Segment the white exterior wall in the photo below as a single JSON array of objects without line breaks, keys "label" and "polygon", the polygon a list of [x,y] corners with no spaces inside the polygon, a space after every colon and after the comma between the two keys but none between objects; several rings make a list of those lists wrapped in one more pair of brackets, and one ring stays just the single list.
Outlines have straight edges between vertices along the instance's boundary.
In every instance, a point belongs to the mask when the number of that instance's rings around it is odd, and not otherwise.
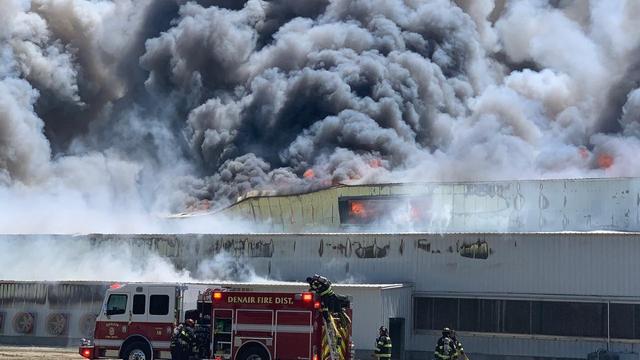
[{"label": "white exterior wall", "polygon": [[[636,274],[640,273],[640,233],[519,233],[497,234],[415,234],[328,234],[228,235],[186,236],[175,251],[177,256],[168,255],[171,260],[188,268],[196,269],[200,261],[211,258],[228,247],[228,253],[255,269],[257,275],[288,281],[300,281],[310,274],[320,273],[334,280],[367,283],[414,283],[416,293],[465,293],[532,297],[538,294],[578,297],[591,296],[640,300],[640,283],[636,279]],[[142,244],[140,252],[165,241],[161,236],[141,237],[133,236],[124,241]],[[487,251],[474,257],[465,257],[465,249],[479,242]]]}]

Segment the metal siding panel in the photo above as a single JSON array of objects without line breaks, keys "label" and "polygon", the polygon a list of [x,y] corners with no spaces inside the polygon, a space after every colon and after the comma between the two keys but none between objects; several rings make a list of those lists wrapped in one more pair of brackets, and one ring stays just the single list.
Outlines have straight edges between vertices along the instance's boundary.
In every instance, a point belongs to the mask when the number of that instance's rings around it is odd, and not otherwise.
[{"label": "metal siding panel", "polygon": [[285,231],[283,219],[283,212],[281,206],[281,199],[277,197],[273,197],[271,198],[267,198],[269,205],[269,211],[272,224],[272,228],[276,231]]},{"label": "metal siding panel", "polygon": [[[144,256],[150,251],[158,252],[179,266],[196,272],[200,259],[211,258],[221,251],[227,251],[232,257],[247,256],[246,265],[259,266],[260,271],[285,280],[299,280],[314,272],[326,272],[327,276],[337,279],[351,278],[372,282],[415,282],[417,292],[461,292],[479,294],[502,294],[516,296],[523,294],[548,294],[556,296],[577,296],[640,297],[640,283],[636,281],[635,274],[640,273],[640,262],[636,260],[640,251],[640,235],[620,233],[496,234],[328,234],[290,235],[275,234],[225,235],[114,235],[79,237],[55,240],[62,246],[73,246],[74,242],[93,238],[97,244],[115,242],[130,245],[133,254]],[[485,258],[463,256],[463,250],[473,254],[473,247],[479,241],[490,249]],[[269,242],[269,254],[265,255],[249,248],[262,240]]]},{"label": "metal siding panel", "polygon": [[[312,228],[340,230],[337,218],[337,199],[341,196],[404,194],[409,195],[430,195],[437,215],[436,222],[421,230],[441,232],[546,231],[577,230],[575,231],[614,229],[624,231],[640,231],[640,178],[628,179],[605,179],[510,181],[463,183],[384,184],[380,185],[334,187],[313,193],[281,196],[273,198],[288,198],[299,196],[305,204],[313,203],[323,207],[316,210],[323,216],[304,222]],[[270,213],[263,207],[260,199],[250,198],[224,211],[233,213],[236,206],[244,207],[247,203],[258,204],[261,211],[258,222],[267,221]],[[325,207],[333,207],[334,214],[329,217]],[[284,231],[291,231],[292,227],[285,222]]]}]

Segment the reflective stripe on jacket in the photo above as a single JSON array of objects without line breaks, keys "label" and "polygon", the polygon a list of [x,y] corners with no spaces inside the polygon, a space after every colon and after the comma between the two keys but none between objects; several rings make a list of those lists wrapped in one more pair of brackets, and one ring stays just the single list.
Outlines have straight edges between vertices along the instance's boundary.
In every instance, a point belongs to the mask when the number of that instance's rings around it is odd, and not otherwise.
[{"label": "reflective stripe on jacket", "polygon": [[435,357],[439,360],[450,360],[455,358],[457,351],[454,343],[452,339],[444,336],[439,339],[436,347],[434,353]]},{"label": "reflective stripe on jacket", "polygon": [[381,358],[390,358],[391,356],[392,349],[392,345],[390,337],[386,336],[379,336],[376,341],[376,345],[375,356]]}]

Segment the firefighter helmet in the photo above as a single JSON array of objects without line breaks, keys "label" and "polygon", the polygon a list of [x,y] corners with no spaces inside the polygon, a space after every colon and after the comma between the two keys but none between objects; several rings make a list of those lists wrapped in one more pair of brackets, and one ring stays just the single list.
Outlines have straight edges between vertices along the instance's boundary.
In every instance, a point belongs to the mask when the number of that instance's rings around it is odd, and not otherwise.
[{"label": "firefighter helmet", "polygon": [[379,329],[379,334],[382,336],[388,336],[388,330],[385,326],[381,326]]},{"label": "firefighter helmet", "polygon": [[450,337],[452,333],[452,330],[450,328],[446,327],[444,329],[443,327],[442,334],[443,336]]},{"label": "firefighter helmet", "polygon": [[195,322],[194,320],[189,318],[190,319],[186,319],[185,324],[187,326],[193,328],[195,326]]}]

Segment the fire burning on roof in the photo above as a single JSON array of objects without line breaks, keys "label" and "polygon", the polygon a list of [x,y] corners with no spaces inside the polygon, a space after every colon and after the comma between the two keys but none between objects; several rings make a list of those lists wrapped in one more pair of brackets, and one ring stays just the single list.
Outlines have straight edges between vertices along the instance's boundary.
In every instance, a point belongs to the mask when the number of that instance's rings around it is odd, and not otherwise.
[{"label": "fire burning on roof", "polygon": [[369,160],[369,166],[372,168],[381,168],[383,165],[381,160],[377,158],[376,158]]},{"label": "fire burning on roof", "polygon": [[602,169],[606,169],[610,168],[613,164],[614,163],[614,159],[612,155],[605,153],[603,153],[598,156],[597,161],[598,166]]},{"label": "fire burning on roof", "polygon": [[303,177],[306,179],[311,179],[315,177],[315,175],[314,170],[310,168],[311,169],[307,169],[303,174]]}]

